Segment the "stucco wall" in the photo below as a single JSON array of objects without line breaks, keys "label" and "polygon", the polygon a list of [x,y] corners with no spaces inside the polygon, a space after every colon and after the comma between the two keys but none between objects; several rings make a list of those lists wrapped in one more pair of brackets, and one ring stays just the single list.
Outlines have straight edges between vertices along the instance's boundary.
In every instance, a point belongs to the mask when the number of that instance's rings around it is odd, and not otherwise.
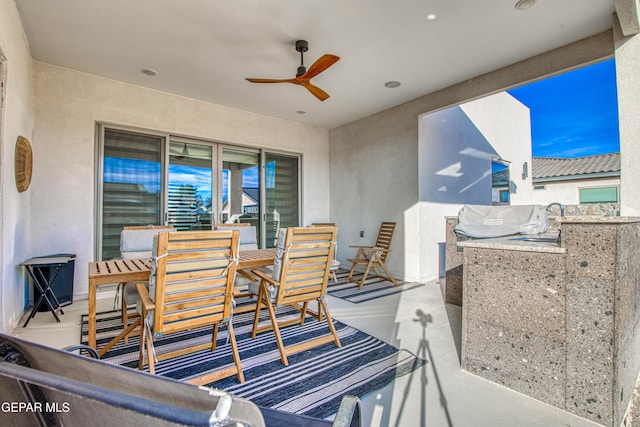
[{"label": "stucco wall", "polygon": [[77,298],[87,295],[88,262],[92,261],[94,252],[95,144],[95,125],[97,121],[171,133],[217,141],[303,153],[303,223],[329,220],[329,189],[328,132],[324,129],[298,124],[143,88],[42,63],[34,63],[34,70],[36,109],[36,124],[33,137],[34,149],[34,173],[31,193],[31,236],[33,255],[64,252],[77,254],[74,293]]},{"label": "stucco wall", "polygon": [[[381,220],[395,220],[399,222],[396,240],[387,262],[393,273],[408,280],[428,280],[437,276],[439,262],[433,260],[439,255],[439,243],[444,242],[444,219],[440,214],[453,215],[457,213],[458,204],[442,204],[435,215],[431,204],[419,200],[418,172],[419,164],[418,133],[419,115],[440,110],[495,93],[547,76],[610,57],[613,53],[613,34],[609,31],[604,33],[543,54],[422,97],[330,131],[331,181],[333,190],[331,194],[331,218],[340,228],[338,252],[340,260],[354,255],[348,244],[371,244]],[[359,238],[359,230],[366,230],[365,238]]]},{"label": "stucco wall", "polygon": [[498,158],[510,162],[511,198],[512,204],[528,203],[531,193],[531,177],[522,180],[522,163],[531,161],[531,134],[529,109],[505,91],[454,107],[421,116],[419,126],[419,187],[420,201],[460,203],[492,204],[491,179],[492,158]]},{"label": "stucco wall", "polygon": [[640,64],[640,34],[624,37],[616,20],[614,20],[616,75],[618,102],[620,146],[621,156],[621,214],[629,216],[640,216],[640,169],[638,165],[640,158],[640,152],[637,148],[640,140],[640,126],[638,126],[638,118],[640,114],[640,80],[638,70],[638,64]]},{"label": "stucco wall", "polygon": [[424,212],[423,223],[429,225],[431,236],[421,247],[421,280],[436,279],[444,270],[442,253],[445,239],[445,216],[455,215],[464,203],[492,205],[492,158],[497,158],[510,162],[510,172],[511,204],[531,204],[531,176],[522,179],[522,163],[531,161],[531,134],[529,109],[505,91],[483,98],[422,116],[419,121],[419,140],[418,144],[419,158],[419,192],[421,208]]},{"label": "stucco wall", "polygon": [[17,191],[14,178],[14,157],[16,138],[21,135],[31,140],[34,120],[32,100],[30,51],[23,33],[23,28],[14,1],[0,0],[0,50],[6,59],[2,66],[5,72],[6,84],[4,104],[1,109],[0,126],[0,219],[0,277],[0,331],[6,332],[11,330],[21,316],[25,298],[24,289],[25,271],[17,265],[30,256],[29,225],[29,199],[31,190],[21,193]]}]

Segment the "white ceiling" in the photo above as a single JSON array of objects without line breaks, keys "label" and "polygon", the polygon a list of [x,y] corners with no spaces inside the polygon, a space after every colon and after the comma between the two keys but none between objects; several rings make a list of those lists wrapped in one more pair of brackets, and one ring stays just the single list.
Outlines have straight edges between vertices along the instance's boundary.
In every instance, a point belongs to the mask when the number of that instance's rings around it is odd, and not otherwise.
[{"label": "white ceiling", "polygon": [[[612,27],[613,2],[609,0],[539,0],[532,8],[521,11],[515,9],[515,0],[144,0],[16,0],[34,60],[235,108],[331,129],[434,91],[604,31]],[[304,60],[307,67],[326,52],[338,55],[342,59],[311,81],[332,96],[322,103],[300,86],[289,84],[252,84],[245,77],[294,78],[300,57],[293,47],[296,39],[306,39],[310,44]],[[157,69],[158,75],[152,78],[141,73],[142,68]],[[388,89],[383,84],[391,80],[401,81],[400,88]],[[429,14],[436,14],[436,20],[426,19]]]}]

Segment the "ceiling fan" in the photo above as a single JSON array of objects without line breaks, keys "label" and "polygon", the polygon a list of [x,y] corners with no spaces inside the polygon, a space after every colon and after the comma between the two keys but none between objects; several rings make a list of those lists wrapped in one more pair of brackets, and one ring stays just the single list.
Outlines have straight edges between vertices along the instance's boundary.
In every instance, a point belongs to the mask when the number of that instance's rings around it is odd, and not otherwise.
[{"label": "ceiling fan", "polygon": [[295,44],[296,51],[300,52],[301,58],[301,63],[297,70],[296,77],[288,79],[272,79],[250,78],[246,78],[249,82],[258,83],[293,83],[304,87],[321,101],[328,99],[329,95],[324,91],[310,82],[311,79],[324,71],[340,59],[337,55],[326,54],[321,57],[315,62],[308,69],[304,66],[303,55],[308,49],[308,42],[304,40],[297,40]]}]

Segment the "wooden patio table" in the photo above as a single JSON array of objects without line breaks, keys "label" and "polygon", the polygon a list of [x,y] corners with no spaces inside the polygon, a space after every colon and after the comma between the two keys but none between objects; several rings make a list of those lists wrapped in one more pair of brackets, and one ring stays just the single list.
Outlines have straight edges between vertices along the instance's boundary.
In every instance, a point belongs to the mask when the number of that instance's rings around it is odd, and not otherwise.
[{"label": "wooden patio table", "polygon": [[[128,260],[116,260],[89,262],[88,328],[88,345],[95,349],[96,347],[96,307],[97,287],[102,285],[136,281],[148,281],[151,269],[151,259],[130,259]],[[248,270],[273,265],[275,256],[275,248],[264,249],[240,251],[237,270]]]}]

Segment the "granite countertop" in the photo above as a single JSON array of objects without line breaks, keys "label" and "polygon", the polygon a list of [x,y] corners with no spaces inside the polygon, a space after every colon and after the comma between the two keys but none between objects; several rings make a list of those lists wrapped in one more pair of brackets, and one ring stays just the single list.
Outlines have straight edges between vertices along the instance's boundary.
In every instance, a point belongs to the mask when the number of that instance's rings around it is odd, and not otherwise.
[{"label": "granite countertop", "polygon": [[[474,239],[474,238],[457,242],[458,248],[478,248],[504,250],[556,253],[566,253],[566,249],[562,247],[559,243],[552,241],[538,241],[524,240],[528,238],[549,238],[553,240],[557,237],[558,231],[552,226],[553,231],[549,231],[540,235],[516,235],[494,238]],[[580,216],[567,216],[561,217],[557,216],[551,217],[560,228],[564,224],[628,224],[640,222],[640,217],[616,216],[578,215]],[[445,217],[449,220],[457,217]]]},{"label": "granite countertop", "polygon": [[461,248],[477,248],[503,250],[536,252],[557,253],[561,254],[566,253],[566,248],[561,247],[558,243],[546,241],[528,241],[522,239],[531,238],[548,238],[553,239],[557,238],[557,232],[549,232],[539,235],[514,235],[496,238],[472,239],[458,242],[457,246]]},{"label": "granite countertop", "polygon": [[631,223],[640,222],[640,217],[618,216],[607,216],[585,215],[578,216],[573,216],[555,217],[556,221],[563,223],[586,223],[609,224],[624,224]]}]

